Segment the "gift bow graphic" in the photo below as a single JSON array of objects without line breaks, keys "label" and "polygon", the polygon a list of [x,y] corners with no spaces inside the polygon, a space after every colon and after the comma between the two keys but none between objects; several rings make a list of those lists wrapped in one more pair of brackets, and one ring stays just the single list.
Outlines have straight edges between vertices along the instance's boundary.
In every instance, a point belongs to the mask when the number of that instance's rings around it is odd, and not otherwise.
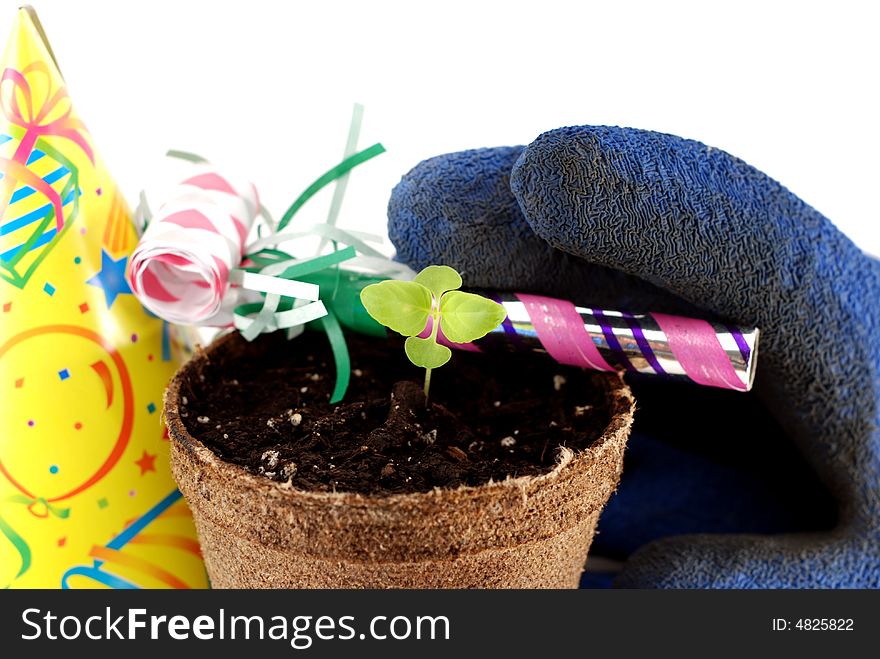
[{"label": "gift bow graphic", "polygon": [[[50,209],[37,232],[41,232],[47,221],[54,215],[55,225],[54,239],[58,237],[66,224],[63,208],[70,190],[66,189],[61,195],[46,181],[28,168],[28,162],[40,138],[54,136],[64,138],[76,144],[94,165],[94,152],[87,138],[88,134],[82,121],[72,116],[72,106],[66,89],[63,85],[54,90],[50,68],[43,62],[35,62],[20,70],[6,68],[0,77],[0,111],[8,122],[24,131],[12,158],[0,157],[0,172],[4,176],[0,188],[0,219],[4,218],[18,184],[23,184],[42,194],[50,203]],[[35,234],[12,256],[4,259],[14,262],[35,246],[39,236]],[[35,98],[32,82],[36,83],[40,76],[45,80],[45,97]],[[75,179],[77,170],[68,159],[63,159]],[[25,282],[17,279],[13,282],[20,286]],[[79,190],[73,190],[74,202]],[[44,148],[48,152],[56,152],[50,148]],[[49,146],[41,139],[41,145]]]}]

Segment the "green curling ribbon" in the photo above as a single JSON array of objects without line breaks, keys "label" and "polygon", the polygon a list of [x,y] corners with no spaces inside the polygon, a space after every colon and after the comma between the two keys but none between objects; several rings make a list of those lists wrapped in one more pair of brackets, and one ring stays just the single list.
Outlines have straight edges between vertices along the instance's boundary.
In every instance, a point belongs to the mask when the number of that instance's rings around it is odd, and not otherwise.
[{"label": "green curling ribbon", "polygon": [[[324,331],[328,338],[334,358],[336,374],[336,382],[329,402],[334,405],[343,399],[350,381],[351,363],[343,328],[362,334],[382,338],[387,337],[387,330],[367,313],[360,299],[360,292],[366,286],[384,279],[347,271],[324,267],[313,272],[295,275],[299,280],[320,286],[320,296],[328,311],[327,315],[307,325],[307,329]],[[259,313],[264,307],[263,303],[255,302],[237,306],[234,313],[244,316]],[[282,298],[275,312],[282,312],[293,308],[294,299]],[[304,270],[317,259],[290,267],[303,266]],[[338,252],[320,258],[334,257]]]},{"label": "green curling ribbon", "polygon": [[351,363],[346,341],[339,322],[333,313],[329,312],[326,316],[319,319],[322,327],[325,332],[330,343],[334,358],[336,373],[336,380],[334,389],[331,395],[330,404],[338,403],[343,399],[350,381]]},{"label": "green curling ribbon", "polygon": [[[300,279],[307,282],[306,276],[333,267],[346,260],[353,258],[357,254],[352,246],[344,249],[322,256],[294,263],[286,268],[280,273],[271,275],[287,279]],[[266,320],[272,313],[287,311],[293,308],[294,302],[292,298],[281,296],[280,300],[263,317],[263,322],[254,328],[249,327],[245,336],[248,340],[252,340],[266,324]],[[263,250],[259,253],[248,256],[252,261],[256,258],[263,259],[260,255],[264,252],[271,252],[271,258],[266,258],[267,263],[261,267],[244,269],[254,272],[260,272],[270,265],[274,265],[287,261],[295,261],[294,257],[279,250]],[[241,316],[247,316],[267,309],[267,303],[250,303],[239,305],[235,308],[234,313]]]},{"label": "green curling ribbon", "polygon": [[372,318],[367,312],[360,299],[360,293],[366,286],[386,279],[343,270],[333,272],[325,270],[303,277],[303,281],[316,284],[320,287],[321,298],[329,312],[333,314],[343,327],[365,335],[383,338],[387,336],[387,329]]},{"label": "green curling ribbon", "polygon": [[208,163],[207,159],[197,154],[180,150],[171,149],[166,152],[166,157],[170,157],[180,159],[197,164],[204,163]]},{"label": "green curling ribbon", "polygon": [[288,279],[301,279],[307,275],[328,269],[356,256],[356,251],[354,247],[349,247],[336,251],[326,255],[317,257],[296,263],[290,266],[276,276]]},{"label": "green curling ribbon", "polygon": [[[343,159],[348,158],[356,153],[364,111],[364,106],[357,103],[354,105],[344,152]],[[335,226],[346,190],[349,174],[347,173],[337,179],[326,223],[331,226]],[[320,253],[327,242],[327,238],[322,238],[317,251]],[[334,250],[338,249],[338,244],[331,240]]]},{"label": "green curling ribbon", "polygon": [[[244,316],[249,316],[258,312],[264,307],[264,303],[260,302],[254,302],[252,303],[247,303],[239,305],[234,308],[234,314]],[[282,307],[281,303],[278,307]]]},{"label": "green curling ribbon", "polygon": [[[360,292],[367,285],[385,280],[387,278],[379,278],[343,270],[337,272],[324,270],[300,277],[300,281],[317,284],[320,288],[320,297],[328,311],[332,313],[344,328],[352,330],[360,334],[383,338],[387,336],[387,330],[367,313],[360,300]],[[249,316],[259,312],[265,304],[261,302],[239,304],[234,311],[238,316]],[[293,309],[294,299],[282,297],[277,308],[277,313]]]},{"label": "green curling ribbon", "polygon": [[[252,265],[241,267],[245,271],[318,284],[327,315],[307,324],[310,329],[320,328],[326,333],[334,356],[336,371],[336,381],[330,403],[342,401],[350,380],[350,358],[342,327],[372,336],[386,337],[386,329],[369,316],[360,301],[360,291],[366,286],[384,279],[341,270],[338,265],[359,253],[377,258],[386,258],[363,242],[364,234],[353,234],[339,229],[334,226],[344,194],[347,175],[353,168],[385,152],[385,148],[378,143],[352,155],[359,132],[363,108],[356,105],[353,114],[344,159],[317,179],[298,196],[272,231],[276,233],[286,228],[300,208],[319,191],[332,182],[337,181],[327,224],[314,226],[302,235],[320,235],[322,247],[327,240],[333,242],[333,253],[301,261],[289,253],[279,249],[272,236],[262,237],[258,226],[259,243],[268,245],[244,256]],[[263,302],[240,304],[233,311],[241,319],[251,318],[251,322],[239,331],[249,341],[273,327],[273,317],[296,308],[296,300],[290,297],[263,294]],[[166,155],[196,163],[207,162],[201,155],[171,149]],[[270,228],[275,224],[262,206],[259,211]],[[141,199],[145,217],[150,213],[145,200]],[[348,244],[345,249],[337,249],[337,242]],[[278,239],[291,238],[289,233]]]},{"label": "green curling ribbon", "polygon": [[7,502],[23,504],[29,506],[39,503],[45,506],[49,514],[61,519],[66,519],[70,513],[70,509],[50,505],[46,499],[39,497],[33,498],[22,495],[14,495],[6,499]]},{"label": "green curling ribbon", "polygon": [[[0,517],[0,531],[19,554],[20,566],[18,572],[10,583],[6,585],[4,589],[11,587],[12,583],[21,577],[30,569],[32,561],[32,554],[29,546],[22,536],[17,533],[10,524]],[[22,495],[15,495],[6,499],[5,502],[23,504],[29,506],[38,503],[44,505],[49,514],[62,519],[69,517],[70,509],[53,506],[44,498],[32,498]]]},{"label": "green curling ribbon", "polygon": [[54,506],[47,501],[42,497],[27,497],[22,494],[16,494],[6,499],[11,503],[20,503],[29,507],[37,503],[43,504],[52,516],[61,519],[67,519],[70,515],[70,508],[62,508],[58,506]]},{"label": "green curling ribbon", "polygon": [[[19,555],[20,563],[20,567],[18,572],[12,580],[14,582],[28,571],[31,565],[31,553],[28,543],[0,516],[0,532],[7,538]],[[11,582],[3,587],[7,590],[12,584]]]},{"label": "green curling ribbon", "polygon": [[311,184],[293,203],[285,213],[278,225],[277,230],[282,231],[291,220],[296,213],[311,197],[328,184],[345,174],[358,165],[385,152],[385,147],[378,143],[347,158],[324,174]]},{"label": "green curling ribbon", "polygon": [[138,216],[143,220],[140,226],[134,226],[137,232],[139,237],[143,235],[152,217],[152,214],[145,193],[142,189],[139,194],[139,200],[135,215]]},{"label": "green curling ribbon", "polygon": [[257,252],[245,255],[244,259],[248,259],[256,265],[243,268],[252,272],[258,272],[265,266],[274,264],[284,260],[294,259],[293,256],[280,250],[268,248],[265,248]]},{"label": "green curling ribbon", "polygon": [[[376,336],[386,336],[386,330],[367,314],[360,301],[360,291],[367,285],[381,280],[339,270],[339,264],[356,256],[357,252],[383,259],[381,254],[364,243],[359,236],[340,230],[333,226],[345,187],[337,187],[328,224],[315,226],[308,233],[332,241],[335,249],[338,241],[349,245],[343,249],[336,249],[330,254],[300,261],[290,254],[278,248],[271,235],[261,239],[253,247],[267,246],[244,256],[253,264],[242,268],[246,271],[318,284],[327,315],[308,323],[308,327],[321,329],[326,333],[333,353],[336,370],[336,380],[330,403],[338,403],[343,399],[350,381],[350,358],[342,326],[359,332]],[[356,139],[362,110],[356,107],[349,136],[349,143],[344,160],[323,174],[302,192],[284,214],[274,231],[279,232],[284,230],[301,207],[320,190],[330,183],[344,179],[353,168],[384,152],[385,148],[379,143],[349,156]],[[264,302],[238,305],[233,312],[240,317],[256,316],[248,326],[241,330],[246,339],[251,340],[271,326],[271,317],[296,309],[296,299],[264,295]],[[194,159],[193,154],[174,152],[175,157]],[[277,237],[289,239],[290,233]]]}]

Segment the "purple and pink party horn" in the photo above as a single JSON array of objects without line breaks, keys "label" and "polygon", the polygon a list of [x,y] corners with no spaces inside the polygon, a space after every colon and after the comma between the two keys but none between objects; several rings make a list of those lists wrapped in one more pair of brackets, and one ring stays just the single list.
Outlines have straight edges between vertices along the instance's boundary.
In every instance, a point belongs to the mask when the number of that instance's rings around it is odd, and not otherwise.
[{"label": "purple and pink party horn", "polygon": [[743,391],[751,390],[755,373],[759,330],[704,320],[659,313],[632,313],[577,306],[571,302],[548,297],[518,293],[481,293],[504,305],[508,315],[502,325],[472,344],[456,344],[439,337],[442,342],[453,348],[483,352],[505,351],[543,353],[562,364],[603,371],[625,371],[687,379],[701,385]]}]

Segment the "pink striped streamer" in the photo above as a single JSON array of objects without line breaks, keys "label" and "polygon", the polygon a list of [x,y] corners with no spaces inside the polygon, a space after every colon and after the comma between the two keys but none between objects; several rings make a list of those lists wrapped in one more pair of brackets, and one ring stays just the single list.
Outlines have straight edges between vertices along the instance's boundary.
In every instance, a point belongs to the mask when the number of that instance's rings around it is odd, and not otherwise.
[{"label": "pink striped streamer", "polygon": [[128,276],[133,291],[144,305],[157,316],[174,323],[226,326],[231,324],[237,296],[230,293],[230,272],[240,265],[249,233],[260,208],[256,189],[251,183],[236,181],[206,165],[202,165],[199,172],[183,181],[156,213],[131,257]]},{"label": "pink striped streamer", "polygon": [[712,326],[704,320],[675,316],[653,312],[652,316],[665,335],[670,349],[686,374],[697,384],[745,391],[749,388],[737,375]]},{"label": "pink striped streamer", "polygon": [[517,293],[516,297],[524,304],[540,342],[551,356],[560,363],[598,370],[615,371],[604,359],[586,331],[582,319],[573,303],[547,297]]}]

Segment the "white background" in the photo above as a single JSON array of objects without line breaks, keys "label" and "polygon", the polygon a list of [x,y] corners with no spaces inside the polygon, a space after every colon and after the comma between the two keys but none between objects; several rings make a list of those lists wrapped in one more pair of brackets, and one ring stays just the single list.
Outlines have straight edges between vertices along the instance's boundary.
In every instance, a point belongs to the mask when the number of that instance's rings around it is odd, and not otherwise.
[{"label": "white background", "polygon": [[[163,155],[168,147],[194,151],[248,174],[256,182],[266,205],[277,215],[311,181],[341,158],[353,101],[367,106],[360,147],[381,140],[389,152],[353,172],[339,225],[383,233],[389,192],[401,175],[425,157],[468,148],[527,143],[545,130],[572,124],[616,124],[657,130],[694,138],[733,153],[770,174],[830,218],[865,250],[879,255],[880,104],[879,100],[880,30],[875,2],[553,2],[410,1],[308,2],[152,0],[148,2],[33,0],[67,81],[71,96],[104,158],[131,203],[141,188],[155,189],[173,171]],[[331,197],[328,189],[305,208],[305,221],[324,219]],[[8,34],[18,3],[0,1],[0,33]]]}]

